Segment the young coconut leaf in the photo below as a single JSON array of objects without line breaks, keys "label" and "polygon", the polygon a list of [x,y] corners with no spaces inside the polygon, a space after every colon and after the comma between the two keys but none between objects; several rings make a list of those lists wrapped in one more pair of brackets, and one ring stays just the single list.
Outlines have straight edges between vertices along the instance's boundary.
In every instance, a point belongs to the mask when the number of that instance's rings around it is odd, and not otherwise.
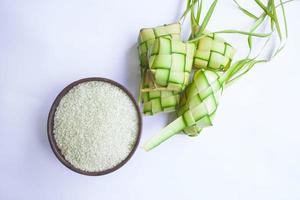
[{"label": "young coconut leaf", "polygon": [[256,15],[244,8],[235,0],[233,0],[238,7],[239,9],[240,10],[246,15],[254,19],[255,20],[259,19],[258,18]]},{"label": "young coconut leaf", "polygon": [[[204,32],[209,21],[213,13],[215,8],[218,1],[216,0],[214,0],[214,1],[211,5],[203,20],[201,25],[200,25],[198,30],[195,31],[197,32],[196,35],[200,35]],[[201,12],[201,10],[197,10],[200,12]]]},{"label": "young coconut leaf", "polygon": [[[281,0],[279,4],[275,6],[274,2],[273,0],[269,0],[266,8],[259,0],[255,2],[259,2],[259,6],[263,8],[263,10],[267,9],[267,12],[262,13],[254,23],[250,30],[251,33],[257,29],[262,23],[265,19],[269,18],[271,22],[271,30],[275,33],[274,28],[274,24],[275,24],[277,36],[276,34],[274,34],[274,37],[278,36],[280,43],[279,47],[276,50],[276,46],[275,44],[274,48],[269,50],[271,52],[275,52],[267,59],[259,59],[259,55],[260,56],[267,45],[271,40],[271,35],[268,37],[260,51],[256,56],[250,59],[249,57],[252,51],[252,35],[249,35],[248,39],[249,53],[247,57],[246,58],[252,61],[247,63],[246,63],[237,70],[236,71],[232,73],[231,77],[228,81],[230,84],[244,75],[257,64],[260,63],[268,62],[269,61],[273,58],[284,48],[286,40],[287,40],[288,33],[286,16],[285,15],[285,11],[284,4],[288,3],[293,1],[294,0],[289,0],[284,2]],[[282,11],[282,15],[284,24],[284,34],[282,34],[281,30],[281,26],[280,26],[276,9],[278,9],[276,8],[280,7]]]}]

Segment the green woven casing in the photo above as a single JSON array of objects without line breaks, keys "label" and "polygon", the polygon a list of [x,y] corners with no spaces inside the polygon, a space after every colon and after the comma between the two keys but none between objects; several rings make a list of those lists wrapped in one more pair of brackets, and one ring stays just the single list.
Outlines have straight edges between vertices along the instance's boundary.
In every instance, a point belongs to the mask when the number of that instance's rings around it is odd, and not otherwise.
[{"label": "green woven casing", "polygon": [[168,38],[161,37],[161,38],[156,39],[149,53],[149,68],[154,76],[155,84],[159,87],[167,88],[168,90],[177,91],[181,91],[188,85],[193,62],[193,58],[195,50],[195,47],[193,43],[186,43],[181,41]]},{"label": "green woven casing", "polygon": [[[153,28],[147,28],[141,29],[138,40],[138,46],[140,62],[141,69],[142,83],[141,88],[155,88],[153,77],[151,71],[149,70],[148,51],[152,46],[155,40],[160,37],[166,37],[175,39],[179,40],[181,32],[181,27],[179,23],[165,25]],[[154,89],[149,91],[141,93],[143,105],[143,113],[147,115],[152,115],[161,112],[166,112],[175,111],[179,101],[179,96],[178,92],[166,91],[158,91]]]},{"label": "green woven casing", "polygon": [[194,67],[198,69],[205,69],[221,71],[226,71],[230,66],[232,60],[235,53],[235,49],[228,43],[224,41],[221,37],[217,37],[215,33],[208,33],[208,34],[199,39],[196,43],[196,50],[194,60]]},{"label": "green woven casing", "polygon": [[187,135],[194,136],[198,135],[201,131],[204,128],[212,125],[212,121],[218,106],[219,97],[222,91],[222,82],[219,73],[214,71],[206,70],[198,70],[195,74],[192,82],[186,89],[181,96],[179,108],[177,115],[182,116],[186,127],[184,131]]}]

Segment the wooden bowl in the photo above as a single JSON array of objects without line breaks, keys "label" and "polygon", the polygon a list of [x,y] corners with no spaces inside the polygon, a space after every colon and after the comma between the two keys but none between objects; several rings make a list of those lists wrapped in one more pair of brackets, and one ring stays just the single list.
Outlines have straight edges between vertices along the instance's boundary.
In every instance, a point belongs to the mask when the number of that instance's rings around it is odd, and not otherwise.
[{"label": "wooden bowl", "polygon": [[[137,148],[138,145],[140,140],[142,127],[142,119],[140,111],[138,105],[135,100],[133,96],[125,87],[118,83],[112,80],[104,78],[96,77],[92,77],[90,78],[86,78],[78,80],[70,84],[63,89],[56,98],[51,107],[48,117],[47,129],[49,142],[52,149],[54,153],[60,162],[73,171],[78,173],[81,174],[91,176],[98,176],[107,174],[112,172],[118,169],[128,162],[128,161],[132,156]],[[58,106],[62,98],[75,86],[82,83],[86,82],[90,82],[91,81],[95,81],[106,82],[111,84],[119,88],[127,94],[130,98],[134,104],[138,117],[138,134],[134,145],[131,151],[126,158],[121,162],[112,168],[103,171],[95,172],[90,172],[82,170],[73,166],[70,162],[65,159],[57,145],[54,136],[53,132],[54,120],[55,113]]]}]

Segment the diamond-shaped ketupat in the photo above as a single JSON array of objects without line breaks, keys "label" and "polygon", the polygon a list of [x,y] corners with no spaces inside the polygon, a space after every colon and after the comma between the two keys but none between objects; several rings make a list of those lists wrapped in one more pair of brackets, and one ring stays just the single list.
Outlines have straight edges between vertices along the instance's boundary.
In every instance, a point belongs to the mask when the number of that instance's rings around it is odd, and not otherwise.
[{"label": "diamond-shaped ketupat", "polygon": [[223,89],[226,78],[228,74],[207,70],[198,70],[195,74],[192,83],[185,89],[180,100],[178,112],[178,118],[171,123],[163,129],[157,134],[152,137],[144,146],[145,150],[150,150],[158,145],[170,137],[182,131],[186,134],[190,136],[195,136],[199,134],[203,128],[211,126],[214,117],[218,106],[219,98]]},{"label": "diamond-shaped ketupat", "polygon": [[197,41],[196,44],[196,50],[194,60],[194,67],[200,69],[206,69],[220,71],[226,71],[229,67],[232,61],[233,57],[235,53],[235,49],[228,43],[214,33],[204,33],[204,36]]},{"label": "diamond-shaped ketupat", "polygon": [[187,88],[184,92],[180,100],[180,104],[178,112],[178,116],[182,115],[187,127],[183,130],[187,135],[194,136],[199,134],[202,129],[208,126],[212,126],[212,121],[218,106],[219,97],[222,91],[222,81],[221,77],[219,73],[207,70],[200,70],[195,73],[194,80]]}]

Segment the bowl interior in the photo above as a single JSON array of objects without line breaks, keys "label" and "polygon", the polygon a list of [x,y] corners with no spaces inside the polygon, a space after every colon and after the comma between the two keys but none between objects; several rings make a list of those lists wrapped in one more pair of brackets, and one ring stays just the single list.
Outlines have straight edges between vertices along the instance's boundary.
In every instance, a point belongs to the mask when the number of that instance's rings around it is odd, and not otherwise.
[{"label": "bowl interior", "polygon": [[[63,89],[56,98],[53,103],[50,110],[48,117],[47,130],[49,142],[52,149],[57,158],[61,161],[60,162],[73,171],[84,175],[95,176],[104,175],[112,172],[118,169],[124,165],[132,156],[137,148],[138,145],[140,140],[142,127],[142,119],[140,111],[138,106],[133,96],[125,87],[118,83],[109,79],[97,77],[90,77],[92,78],[87,78],[81,79],[70,84]],[[106,82],[111,84],[121,89],[129,96],[133,103],[137,113],[138,117],[138,124],[137,137],[134,145],[131,151],[125,159],[121,162],[115,166],[109,169],[103,171],[95,172],[90,172],[82,170],[73,166],[70,162],[65,159],[57,145],[54,136],[53,132],[54,120],[54,116],[61,99],[75,86],[82,83],[86,82],[90,82],[91,81],[97,81]]]}]

